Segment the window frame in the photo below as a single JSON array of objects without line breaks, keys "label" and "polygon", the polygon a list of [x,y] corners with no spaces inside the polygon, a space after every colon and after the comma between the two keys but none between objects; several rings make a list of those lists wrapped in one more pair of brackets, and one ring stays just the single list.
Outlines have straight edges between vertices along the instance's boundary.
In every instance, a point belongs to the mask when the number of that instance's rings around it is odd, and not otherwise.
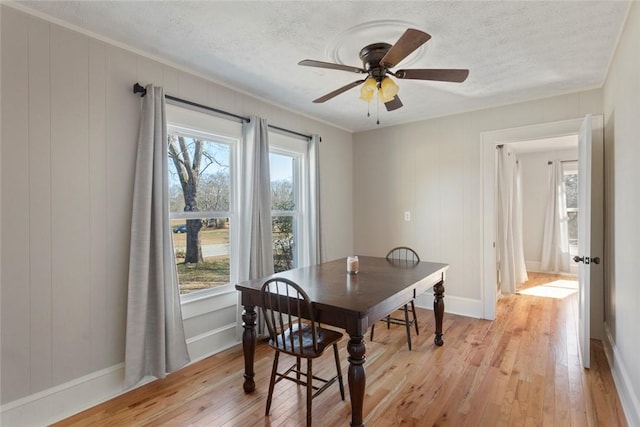
[{"label": "window frame", "polygon": [[306,186],[306,171],[308,164],[307,141],[302,141],[298,138],[288,137],[276,132],[271,132],[269,136],[270,140],[269,145],[269,153],[291,157],[293,160],[293,191],[295,209],[290,211],[284,210],[275,210],[271,209],[271,218],[279,216],[289,216],[293,218],[294,245],[293,258],[293,268],[299,267],[299,261],[302,257],[303,242],[304,236],[302,232],[304,228],[304,221],[308,220],[305,216],[306,197],[308,197],[305,190]]},{"label": "window frame", "polygon": [[241,123],[237,123],[177,105],[167,103],[167,134],[174,133],[190,137],[197,137],[215,143],[222,143],[229,146],[229,172],[230,178],[229,211],[169,212],[170,220],[184,219],[229,218],[229,283],[180,295],[181,303],[184,303],[232,291],[238,280],[239,233],[238,228],[238,206],[239,200],[237,179],[239,171],[239,148],[241,143],[242,133]]},{"label": "window frame", "polygon": [[[578,175],[579,180],[578,170],[578,160],[566,160],[562,162],[563,182],[565,184],[567,175]],[[567,225],[568,223],[569,213],[576,213],[576,219],[579,214],[579,203],[575,208],[571,207],[567,207],[565,212],[567,219]],[[577,244],[572,244],[569,238],[569,244],[570,250],[572,247],[577,248]],[[566,187],[565,189],[565,199],[566,197]],[[577,242],[577,236],[576,239]]]}]

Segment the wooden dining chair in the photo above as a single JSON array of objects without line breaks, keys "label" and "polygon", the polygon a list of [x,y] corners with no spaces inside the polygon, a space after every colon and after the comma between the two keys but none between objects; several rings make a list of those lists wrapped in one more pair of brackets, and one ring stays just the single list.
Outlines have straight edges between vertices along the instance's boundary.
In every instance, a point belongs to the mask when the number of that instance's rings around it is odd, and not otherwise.
[{"label": "wooden dining chair", "polygon": [[[262,304],[265,319],[270,336],[269,344],[275,351],[274,359],[270,381],[265,416],[269,414],[275,384],[284,379],[306,386],[307,427],[311,425],[312,415],[312,399],[324,391],[337,380],[342,400],[345,399],[344,389],[337,344],[343,336],[340,332],[323,328],[314,319],[314,309],[313,304],[304,290],[294,282],[283,278],[274,278],[265,282],[261,288]],[[329,379],[324,379],[313,375],[312,360],[322,355],[325,349],[333,346],[337,375]],[[291,367],[281,372],[277,371],[280,352],[296,357],[296,361]],[[301,359],[307,359],[306,371],[301,369]]]},{"label": "wooden dining chair", "polygon": [[[408,349],[412,350],[411,335],[411,327],[414,326],[417,335],[419,335],[419,330],[417,318],[415,310],[414,299],[411,299],[411,301],[393,313],[387,316],[381,321],[386,322],[388,329],[391,324],[404,325],[406,330]],[[389,261],[400,263],[399,266],[410,267],[420,262],[418,254],[411,248],[404,246],[400,246],[392,249],[387,253],[386,257]],[[375,324],[371,326],[370,339],[373,342]],[[401,311],[404,316],[399,318],[400,314],[393,314]],[[412,314],[412,319],[410,319],[409,312]]]}]

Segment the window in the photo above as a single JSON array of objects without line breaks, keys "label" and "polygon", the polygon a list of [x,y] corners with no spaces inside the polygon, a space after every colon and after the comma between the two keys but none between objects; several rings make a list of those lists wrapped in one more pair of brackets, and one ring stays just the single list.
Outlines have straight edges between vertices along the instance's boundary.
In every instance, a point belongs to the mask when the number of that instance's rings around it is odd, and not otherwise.
[{"label": "window", "polygon": [[[188,294],[194,297],[196,292],[216,292],[232,288],[238,279],[238,230],[234,226],[237,216],[237,203],[239,199],[235,179],[241,173],[236,162],[242,131],[242,124],[168,104],[167,109],[168,127],[169,207],[180,292],[183,297]],[[303,229],[304,171],[307,154],[305,141],[275,132],[270,132],[270,166],[272,201],[272,220],[274,267],[276,272],[284,271],[298,266],[304,237],[299,231]]]},{"label": "window", "polygon": [[167,114],[170,124],[168,128],[169,209],[180,292],[182,296],[196,292],[227,287],[236,280],[235,266],[232,261],[237,238],[234,229],[236,195],[234,182],[236,151],[239,139],[215,133],[229,123],[216,123],[222,120],[200,113],[168,105]]},{"label": "window", "polygon": [[[578,242],[578,166],[577,162],[565,162],[563,165],[565,190],[566,198],[568,234],[570,248],[577,248]],[[569,252],[573,254],[573,250]]]},{"label": "window", "polygon": [[302,172],[305,156],[306,143],[297,139],[289,138],[273,133],[270,136],[270,168],[272,199],[272,231],[273,237],[274,271],[279,272],[288,270],[298,266],[299,250],[302,246],[300,228],[304,220],[302,214]]}]

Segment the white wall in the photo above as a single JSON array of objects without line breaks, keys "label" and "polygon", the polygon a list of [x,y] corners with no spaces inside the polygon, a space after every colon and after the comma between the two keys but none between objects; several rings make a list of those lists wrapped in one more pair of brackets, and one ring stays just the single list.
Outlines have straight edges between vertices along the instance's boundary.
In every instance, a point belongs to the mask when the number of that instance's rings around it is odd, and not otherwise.
[{"label": "white wall", "polygon": [[539,152],[517,154],[521,172],[522,193],[523,199],[523,238],[525,259],[528,271],[540,271],[541,255],[548,190],[548,177],[549,171],[548,160],[578,160],[578,148],[571,150],[555,150]]},{"label": "white wall", "polygon": [[640,169],[637,164],[640,156],[640,2],[632,2],[626,24],[604,86],[605,136],[605,252],[605,312],[607,340],[613,373],[629,424],[633,426],[640,426],[640,366],[637,362],[640,351],[640,341],[638,337],[638,326],[640,322],[640,229],[639,215],[640,207]]},{"label": "white wall", "polygon": [[[354,134],[354,248],[357,255],[384,255],[389,248],[401,244],[415,247],[421,258],[450,264],[446,284],[446,311],[482,317],[482,238],[483,226],[481,219],[483,208],[480,133],[488,131],[579,118],[587,113],[602,114],[602,90],[592,90],[478,111]],[[403,211],[411,211],[411,221],[406,223],[403,219]],[[427,307],[432,303],[425,297],[419,303]]]},{"label": "white wall", "polygon": [[[34,17],[1,4],[2,106],[1,143],[1,275],[2,285],[1,318],[1,390],[3,426],[38,415],[42,425],[74,410],[73,398],[51,403],[39,415],[31,404],[46,399],[48,393],[63,396],[66,389],[75,387],[77,400],[85,403],[93,389],[81,390],[81,385],[102,378],[111,380],[123,360],[133,171],[136,151],[140,98],[131,93],[134,82],[162,84],[166,93],[242,115],[256,114],[276,125],[309,134],[318,133],[323,139],[320,147],[322,219],[325,260],[352,254],[352,134],[345,132],[234,91],[187,72]],[[198,307],[187,306],[184,315],[193,321],[186,329],[198,336],[215,317]],[[211,347],[197,349],[199,354],[216,351]],[[109,390],[121,390],[121,383],[114,381]],[[8,417],[22,407],[21,418]]]}]

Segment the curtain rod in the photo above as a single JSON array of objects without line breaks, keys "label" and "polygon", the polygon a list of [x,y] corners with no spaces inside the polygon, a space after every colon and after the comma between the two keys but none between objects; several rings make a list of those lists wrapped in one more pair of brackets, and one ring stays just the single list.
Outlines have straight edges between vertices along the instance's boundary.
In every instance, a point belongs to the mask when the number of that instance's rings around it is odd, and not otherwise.
[{"label": "curtain rod", "polygon": [[[249,122],[250,120],[248,117],[242,116],[222,110],[211,107],[165,94],[165,99],[168,99],[177,102],[192,106],[210,111],[235,118],[243,122]],[[269,128],[302,137],[308,140],[312,139],[312,136],[288,129],[273,125],[268,124]],[[143,98],[146,94],[146,88],[136,82],[133,86],[133,93],[135,94],[140,93]]]},{"label": "curtain rod", "polygon": [[[579,162],[577,161],[579,160],[561,160],[560,163]],[[552,161],[548,161],[548,165],[550,165],[554,162]]]}]

